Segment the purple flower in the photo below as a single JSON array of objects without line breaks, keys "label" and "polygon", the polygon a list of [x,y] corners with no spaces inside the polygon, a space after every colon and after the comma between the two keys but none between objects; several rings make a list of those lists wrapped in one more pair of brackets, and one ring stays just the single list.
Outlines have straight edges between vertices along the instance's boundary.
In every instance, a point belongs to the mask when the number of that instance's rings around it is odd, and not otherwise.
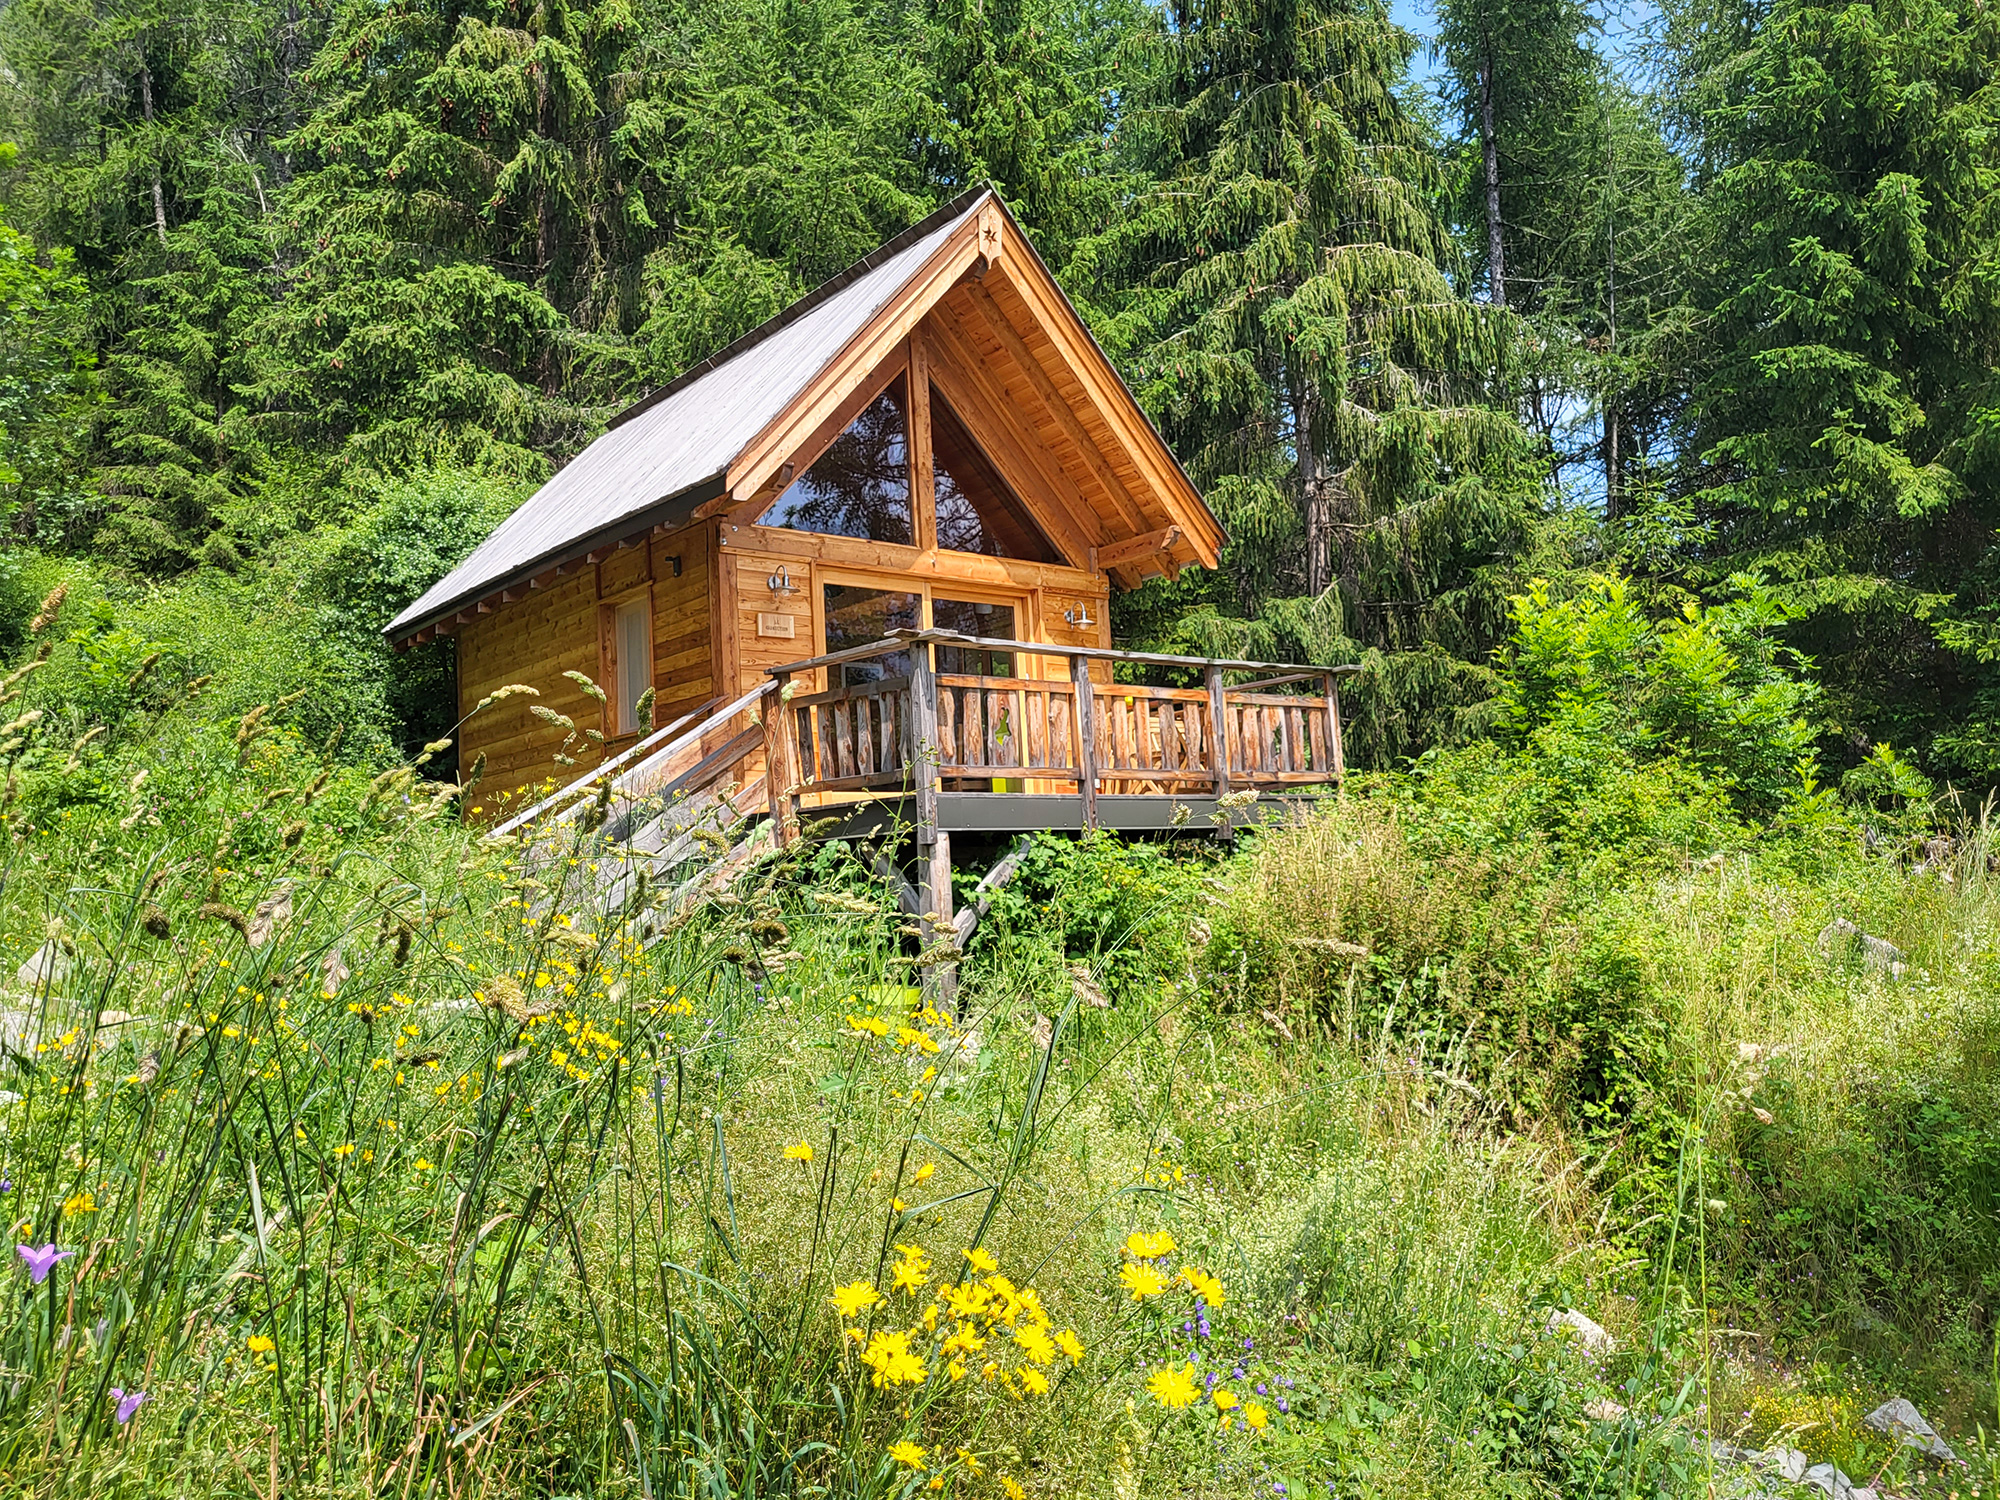
[{"label": "purple flower", "polygon": [[1288,1413],[1289,1409],[1288,1402],[1283,1398],[1278,1398],[1275,1404],[1281,1414]]},{"label": "purple flower", "polygon": [[1255,1388],[1257,1394],[1261,1396],[1268,1394],[1266,1383],[1259,1382]]},{"label": "purple flower", "polygon": [[32,1283],[38,1285],[44,1282],[50,1272],[60,1260],[75,1255],[74,1251],[60,1251],[51,1243],[37,1250],[27,1245],[17,1245],[17,1252],[29,1269]]},{"label": "purple flower", "polygon": [[1274,1494],[1283,1495],[1286,1493],[1286,1485],[1281,1481],[1273,1482],[1272,1489]]},{"label": "purple flower", "polygon": [[1254,1340],[1249,1338],[1245,1338],[1243,1346],[1246,1351],[1254,1349]]},{"label": "purple flower", "polygon": [[1195,1324],[1190,1320],[1183,1323],[1183,1331],[1192,1332]]},{"label": "purple flower", "polygon": [[10,1178],[0,1177],[0,1193],[11,1192],[13,1185]]},{"label": "purple flower", "polygon": [[1219,1377],[1215,1372],[1211,1371],[1206,1374],[1205,1379],[1206,1386],[1212,1389],[1217,1382]]},{"label": "purple flower", "polygon": [[143,1403],[149,1399],[148,1393],[141,1391],[128,1392],[114,1386],[108,1393],[117,1403],[115,1417],[117,1423],[121,1426],[129,1422]]}]

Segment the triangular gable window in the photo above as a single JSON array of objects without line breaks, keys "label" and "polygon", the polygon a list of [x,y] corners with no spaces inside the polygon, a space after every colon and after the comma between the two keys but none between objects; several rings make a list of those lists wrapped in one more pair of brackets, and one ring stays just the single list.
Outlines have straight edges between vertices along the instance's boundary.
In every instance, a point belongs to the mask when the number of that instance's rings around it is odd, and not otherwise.
[{"label": "triangular gable window", "polygon": [[914,546],[915,534],[909,478],[905,386],[899,375],[771,506],[757,522],[763,526]]},{"label": "triangular gable window", "polygon": [[945,549],[1055,564],[1066,561],[934,386],[930,394],[934,465],[937,545]]}]

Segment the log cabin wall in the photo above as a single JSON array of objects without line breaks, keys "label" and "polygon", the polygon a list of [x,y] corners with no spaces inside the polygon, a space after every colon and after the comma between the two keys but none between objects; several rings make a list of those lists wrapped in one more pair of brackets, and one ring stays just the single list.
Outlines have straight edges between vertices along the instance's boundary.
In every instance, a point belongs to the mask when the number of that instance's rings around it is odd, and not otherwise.
[{"label": "log cabin wall", "polygon": [[573,719],[580,728],[599,728],[599,706],[562,673],[575,670],[595,678],[599,672],[598,585],[596,570],[585,565],[467,622],[457,630],[459,713],[466,716],[481,699],[504,686],[520,683],[534,687],[540,696],[517,695],[486,709],[464,722],[460,740],[460,763],[467,768],[481,753],[487,757],[484,778],[472,802],[488,820],[515,806],[526,789],[596,764],[595,752],[580,757],[577,768],[557,767],[552,758],[565,736],[529,710],[536,703]]}]

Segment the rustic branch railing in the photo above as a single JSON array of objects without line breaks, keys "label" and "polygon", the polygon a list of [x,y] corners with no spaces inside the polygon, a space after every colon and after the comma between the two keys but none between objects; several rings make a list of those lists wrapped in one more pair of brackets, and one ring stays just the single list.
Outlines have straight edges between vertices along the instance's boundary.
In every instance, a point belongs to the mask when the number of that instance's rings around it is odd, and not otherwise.
[{"label": "rustic branch railing", "polygon": [[[909,789],[917,794],[919,842],[933,843],[939,790],[1024,789],[1038,782],[1076,788],[1091,827],[1099,792],[1224,795],[1241,788],[1273,789],[1338,782],[1345,773],[1337,682],[1357,668],[1303,668],[1290,664],[1196,658],[987,639],[934,630],[897,632],[884,640],[771,669],[779,689],[767,730],[773,822],[803,794]],[[1007,652],[1024,666],[1035,659],[1067,662],[1067,675],[1001,677],[936,671],[931,660],[934,645]],[[845,666],[898,653],[914,658],[910,673],[787,698],[787,682],[821,668]],[[1164,688],[1094,681],[1089,667],[1100,660],[1201,670],[1202,688]],[[1230,672],[1258,679],[1240,687],[1225,683]]]}]

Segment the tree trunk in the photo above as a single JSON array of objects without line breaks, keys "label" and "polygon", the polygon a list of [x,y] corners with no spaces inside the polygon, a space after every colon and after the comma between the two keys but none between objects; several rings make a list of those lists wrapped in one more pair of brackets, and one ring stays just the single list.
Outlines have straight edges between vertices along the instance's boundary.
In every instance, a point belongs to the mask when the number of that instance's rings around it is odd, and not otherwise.
[{"label": "tree trunk", "polygon": [[[545,174],[539,196],[537,235],[538,273],[545,278],[550,274],[556,251],[554,222],[554,189]],[[547,66],[537,69],[537,131],[545,145],[551,142],[555,131],[553,104],[547,76]]]},{"label": "tree trunk", "polygon": [[1329,483],[1323,459],[1311,435],[1317,406],[1310,388],[1301,383],[1294,386],[1293,403],[1302,509],[1306,539],[1306,583],[1309,596],[1317,597],[1327,589],[1333,579],[1333,530]]},{"label": "tree trunk", "polygon": [[[1607,245],[1606,317],[1609,373],[1603,406],[1604,440],[1605,518],[1615,520],[1620,516],[1620,471],[1618,395],[1616,286],[1615,273],[1615,240],[1616,224],[1614,212],[1606,213]],[[1615,162],[1607,141],[1607,210],[1615,203]]]},{"label": "tree trunk", "polygon": [[[151,180],[151,187],[156,231],[162,248],[166,248],[168,241],[162,182],[155,157]],[[149,127],[154,123],[154,110],[150,68],[142,62],[139,75],[144,120]]]},{"label": "tree trunk", "polygon": [[1493,67],[1490,51],[1482,57],[1479,73],[1481,125],[1490,299],[1495,306],[1506,306],[1505,273],[1502,230],[1499,171],[1493,109]]}]

